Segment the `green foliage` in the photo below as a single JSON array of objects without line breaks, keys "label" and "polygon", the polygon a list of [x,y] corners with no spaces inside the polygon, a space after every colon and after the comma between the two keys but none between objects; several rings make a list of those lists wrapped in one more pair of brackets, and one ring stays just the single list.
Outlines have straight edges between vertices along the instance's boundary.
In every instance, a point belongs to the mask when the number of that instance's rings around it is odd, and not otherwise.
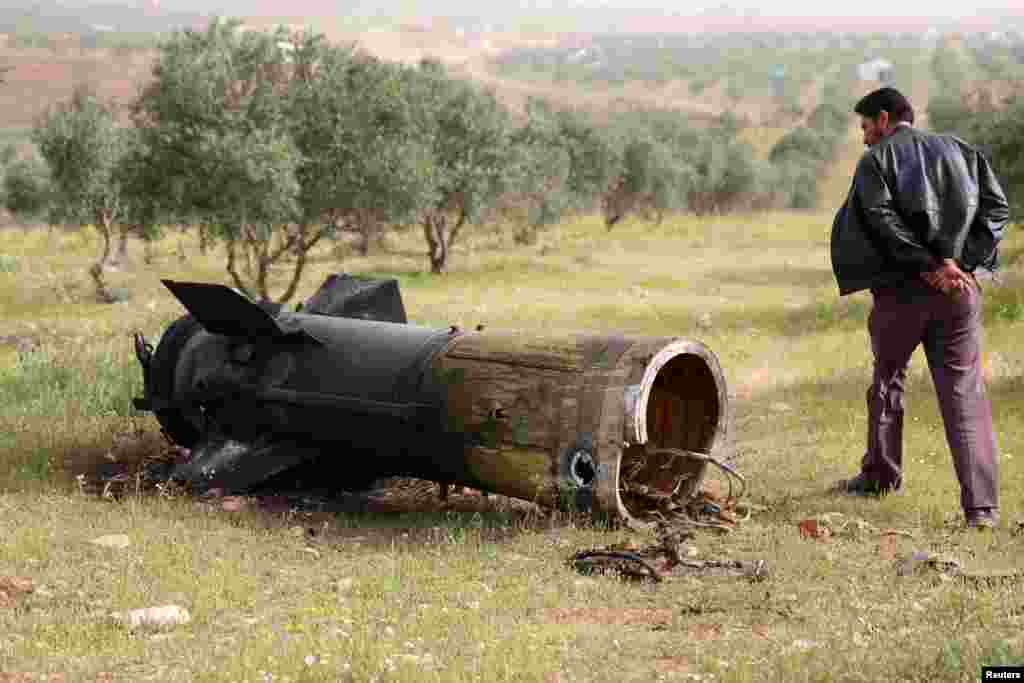
[{"label": "green foliage", "polygon": [[555,222],[574,203],[569,183],[572,172],[572,157],[562,139],[557,113],[545,102],[531,97],[527,104],[527,121],[512,133],[513,153],[510,160],[510,192],[505,196],[504,209],[508,212],[515,213],[521,226],[520,241],[532,241],[537,229]]},{"label": "green foliage", "polygon": [[1024,184],[1024,98],[1019,97],[1009,101],[1001,108],[978,112],[972,116],[970,125],[964,136],[968,141],[978,145],[989,159],[1007,195],[1011,210],[1011,216],[1020,217],[1024,211],[1024,196],[1019,190]]},{"label": "green foliage", "polygon": [[766,172],[770,176],[765,180],[773,199],[773,204],[787,208],[804,210],[816,208],[818,201],[818,188],[819,168],[811,158],[791,158],[770,165]]},{"label": "green foliage", "polygon": [[16,256],[5,254],[0,254],[0,273],[6,273],[8,274],[18,272],[20,265]]},{"label": "green foliage", "polygon": [[14,364],[0,371],[0,412],[9,417],[84,417],[127,416],[136,414],[132,405],[132,399],[141,389],[141,376],[138,371],[138,365],[127,354],[104,352],[96,354],[86,371],[75,365],[75,359],[54,351],[32,351],[19,354]]},{"label": "green foliage", "polygon": [[52,466],[47,451],[40,449],[36,449],[31,452],[25,460],[17,465],[14,470],[15,479],[22,481],[37,481],[42,482],[46,481],[50,478]]},{"label": "green foliage", "polygon": [[845,100],[841,103],[834,101],[825,101],[818,105],[812,112],[808,118],[807,125],[812,129],[822,135],[840,135],[845,134],[850,124],[850,114],[853,106],[846,106]]},{"label": "green foliage", "polygon": [[54,42],[51,36],[45,33],[35,32],[16,32],[11,34],[7,44],[11,47],[18,49],[34,48],[51,49],[54,47]]},{"label": "green foliage", "polygon": [[607,189],[617,170],[620,154],[609,134],[598,127],[584,113],[561,110],[556,116],[558,131],[569,157],[569,172],[567,180],[567,187],[572,196],[574,205],[580,209],[589,209],[594,198],[598,197]]},{"label": "green foliage", "polygon": [[605,222],[609,228],[629,213],[636,212],[660,221],[666,213],[681,210],[686,207],[697,181],[696,173],[689,155],[691,149],[697,142],[696,136],[679,116],[669,112],[647,111],[634,113],[617,121],[617,168],[609,188],[604,197]]},{"label": "green foliage", "polygon": [[936,131],[954,134],[971,144],[978,146],[989,160],[1007,195],[1011,209],[1011,216],[1019,215],[1024,208],[1024,197],[1014,190],[1024,185],[1024,98],[1016,97],[1001,103],[983,101],[971,108],[961,97],[943,96],[934,99],[929,103],[928,114],[931,128]]},{"label": "green foliage", "polygon": [[512,126],[509,114],[492,93],[479,91],[469,84],[449,78],[439,62],[425,61],[420,65],[421,87],[414,92],[424,97],[424,126],[431,140],[430,167],[433,174],[433,194],[421,213],[421,221],[426,238],[433,272],[444,271],[449,252],[461,229],[495,207],[501,194],[508,189],[511,179],[509,168]]},{"label": "green foliage", "polygon": [[794,209],[811,209],[816,207],[818,202],[818,186],[822,168],[834,160],[838,144],[849,128],[849,112],[834,102],[825,102],[816,107],[808,118],[807,126],[801,126],[789,131],[775,143],[769,153],[770,168],[766,172],[764,180],[777,205]]},{"label": "green foliage", "polygon": [[949,46],[942,45],[935,50],[931,62],[932,73],[939,85],[941,92],[952,94],[960,94],[961,83],[967,78],[967,68],[959,53]]},{"label": "green foliage", "polygon": [[105,282],[104,269],[111,256],[113,229],[119,225],[123,230],[138,219],[132,213],[142,204],[130,196],[127,182],[131,176],[126,175],[122,166],[125,159],[132,157],[139,140],[135,129],[117,126],[115,105],[102,102],[88,90],[78,89],[70,99],[53,108],[38,122],[33,131],[33,140],[49,167],[52,190],[49,194],[49,219],[52,224],[93,224],[103,238],[99,258],[90,270],[99,300],[110,303],[115,301]]},{"label": "green foliage", "polygon": [[282,95],[286,59],[277,42],[283,36],[239,31],[237,22],[215,22],[203,33],[187,31],[176,34],[163,44],[153,71],[155,78],[139,99],[141,133],[150,150],[148,180],[154,182],[163,200],[162,211],[181,220],[196,218],[225,227],[228,232],[237,231],[242,224],[270,224],[295,217],[298,188],[294,175],[298,160],[294,145],[287,134],[288,112]]},{"label": "green foliage", "polygon": [[721,127],[701,139],[688,153],[687,160],[693,167],[695,180],[689,201],[690,209],[699,214],[726,212],[747,204],[759,190],[758,170],[755,162],[753,149],[749,144],[739,141],[730,127]]},{"label": "green foliage", "polygon": [[968,108],[959,96],[949,93],[941,93],[929,99],[927,110],[929,128],[933,131],[940,133],[951,133],[960,135],[969,134],[971,114]]},{"label": "green foliage", "polygon": [[769,161],[774,164],[779,163],[808,161],[813,162],[824,162],[831,161],[835,154],[834,139],[830,139],[812,129],[805,127],[798,127],[785,134],[771,149],[769,155]]},{"label": "green foliage", "polygon": [[116,126],[114,109],[86,90],[78,90],[71,99],[52,108],[33,130],[33,140],[49,167],[53,190],[53,201],[51,205],[51,221],[55,223],[85,224],[92,223],[107,227],[118,218],[120,207],[120,188],[114,172],[128,148],[129,135]]},{"label": "green foliage", "polygon": [[32,158],[15,160],[5,168],[3,182],[3,199],[5,208],[18,217],[33,218],[43,215],[48,209],[51,201],[51,187],[48,166],[41,160],[33,156]]},{"label": "green foliage", "polygon": [[988,306],[988,313],[992,320],[1010,322],[1017,322],[1024,319],[1024,303],[1018,297],[1008,301],[997,301]]},{"label": "green foliage", "polygon": [[303,210],[306,220],[320,219],[336,221],[351,229],[364,229],[367,223],[397,223],[410,220],[417,209],[432,197],[433,175],[430,141],[424,122],[426,101],[412,94],[418,86],[415,70],[362,56],[356,58],[344,50],[309,44],[296,58],[303,65],[314,50],[322,60],[309,80],[298,79],[294,85],[295,109],[293,135],[304,158],[299,172]]},{"label": "green foliage", "polygon": [[18,158],[18,146],[12,143],[7,143],[0,151],[0,165],[7,167]]}]

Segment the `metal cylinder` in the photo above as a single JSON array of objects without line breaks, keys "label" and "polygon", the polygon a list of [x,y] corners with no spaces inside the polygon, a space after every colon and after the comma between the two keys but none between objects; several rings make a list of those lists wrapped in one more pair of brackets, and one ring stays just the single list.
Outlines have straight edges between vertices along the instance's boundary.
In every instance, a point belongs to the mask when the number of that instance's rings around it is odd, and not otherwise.
[{"label": "metal cylinder", "polygon": [[[219,286],[166,282],[192,315],[174,324],[151,356],[140,355],[146,378],[146,396],[138,405],[153,410],[171,438],[205,454],[216,451],[209,444],[233,443],[235,481],[246,482],[304,460],[340,487],[388,476],[411,476],[447,483],[462,484],[547,505],[567,504],[635,521],[630,499],[622,491],[623,472],[654,478],[660,474],[645,453],[652,447],[711,453],[724,440],[729,402],[722,372],[714,353],[700,342],[679,338],[627,338],[622,336],[487,329],[470,333],[391,322],[302,313],[271,313]],[[692,489],[699,485],[706,464],[693,459],[671,473]],[[217,482],[217,474],[194,464],[187,476],[203,471],[206,483]]]}]

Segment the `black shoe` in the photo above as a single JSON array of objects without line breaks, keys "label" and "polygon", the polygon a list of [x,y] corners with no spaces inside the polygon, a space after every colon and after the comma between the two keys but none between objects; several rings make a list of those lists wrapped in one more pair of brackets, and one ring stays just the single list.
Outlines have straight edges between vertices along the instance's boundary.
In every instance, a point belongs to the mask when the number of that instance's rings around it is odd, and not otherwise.
[{"label": "black shoe", "polygon": [[892,487],[883,487],[876,481],[869,479],[862,473],[850,479],[839,480],[833,487],[832,491],[836,493],[853,496],[878,498],[893,491]]},{"label": "black shoe", "polygon": [[998,510],[993,508],[977,508],[966,511],[965,516],[966,527],[974,529],[994,529],[998,526],[999,520]]}]

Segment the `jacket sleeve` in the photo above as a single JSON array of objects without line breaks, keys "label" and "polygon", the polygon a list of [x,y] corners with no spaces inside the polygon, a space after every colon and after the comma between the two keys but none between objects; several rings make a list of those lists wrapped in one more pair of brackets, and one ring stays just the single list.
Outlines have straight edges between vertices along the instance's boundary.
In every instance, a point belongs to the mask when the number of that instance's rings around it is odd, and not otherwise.
[{"label": "jacket sleeve", "polygon": [[854,189],[863,212],[867,228],[877,239],[889,258],[903,268],[913,271],[921,271],[930,270],[933,266],[933,254],[917,237],[896,210],[892,195],[877,160],[868,152],[861,159],[858,165],[854,181]]},{"label": "jacket sleeve", "polygon": [[980,233],[975,238],[985,242],[990,242],[994,247],[1004,238],[1009,218],[1009,208],[1006,196],[998,180],[989,163],[983,155],[978,153],[978,171],[979,205],[975,219],[970,229],[970,233]]}]

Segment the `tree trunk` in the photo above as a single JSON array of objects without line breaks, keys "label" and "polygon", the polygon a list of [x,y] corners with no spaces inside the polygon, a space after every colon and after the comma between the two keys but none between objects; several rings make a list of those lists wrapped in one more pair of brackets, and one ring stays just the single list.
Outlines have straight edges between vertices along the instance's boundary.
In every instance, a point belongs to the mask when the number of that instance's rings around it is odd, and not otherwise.
[{"label": "tree trunk", "polygon": [[271,300],[269,293],[269,272],[271,261],[268,255],[267,242],[252,244],[252,249],[255,253],[257,266],[256,283],[256,290],[260,296],[260,301],[267,302]]},{"label": "tree trunk", "polygon": [[513,237],[515,244],[522,246],[534,246],[538,241],[538,236],[536,227],[528,223],[523,225],[522,225]]},{"label": "tree trunk", "polygon": [[105,281],[105,271],[111,255],[111,226],[108,217],[99,217],[97,225],[101,235],[103,245],[99,260],[88,270],[96,287],[97,298],[102,303],[114,303],[114,298],[110,292]]},{"label": "tree trunk", "polygon": [[364,225],[359,228],[357,234],[356,251],[360,256],[364,257],[369,256],[371,239],[371,230],[369,226]]},{"label": "tree trunk", "polygon": [[113,266],[119,267],[127,264],[128,256],[128,237],[131,230],[131,226],[122,226],[119,231],[117,250],[109,263]]},{"label": "tree trunk", "polygon": [[208,233],[208,229],[206,225],[200,224],[198,228],[199,238],[199,248],[201,256],[206,256],[208,248],[209,237]]},{"label": "tree trunk", "polygon": [[428,253],[432,274],[443,274],[446,267],[449,248],[449,244],[445,230],[445,218],[438,216],[426,216],[423,221],[424,234],[428,245]]},{"label": "tree trunk", "polygon": [[176,247],[176,254],[180,263],[184,263],[187,261],[187,257],[184,245],[185,236],[187,235],[188,226],[179,226],[179,236]]},{"label": "tree trunk", "polygon": [[309,227],[304,225],[299,227],[299,237],[294,247],[296,258],[294,265],[291,281],[279,301],[283,303],[289,302],[296,292],[310,251],[320,240],[325,235],[325,230],[321,228],[312,237],[308,237]]},{"label": "tree trunk", "polygon": [[227,263],[226,268],[234,283],[237,289],[250,299],[253,298],[251,291],[240,275],[237,268],[237,261],[238,237],[230,236],[227,240]]}]

